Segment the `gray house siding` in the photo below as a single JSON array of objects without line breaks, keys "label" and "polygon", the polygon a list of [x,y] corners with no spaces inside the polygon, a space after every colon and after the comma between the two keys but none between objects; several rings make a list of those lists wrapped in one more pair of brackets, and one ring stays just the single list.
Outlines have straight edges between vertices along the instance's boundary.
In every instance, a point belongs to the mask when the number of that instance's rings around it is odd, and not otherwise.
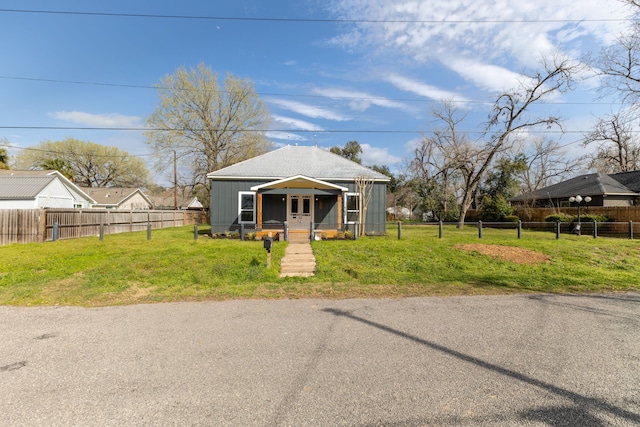
[{"label": "gray house siding", "polygon": [[211,198],[210,209],[211,231],[216,233],[239,228],[238,215],[238,193],[242,191],[249,191],[252,186],[263,184],[265,181],[241,180],[212,180],[211,185]]},{"label": "gray house siding", "polygon": [[[211,180],[211,198],[210,211],[211,231],[215,233],[236,230],[240,227],[239,221],[238,192],[250,192],[252,187],[267,183],[263,180]],[[368,206],[366,221],[366,232],[383,233],[386,229],[386,214],[385,210],[386,192],[386,183],[376,182],[373,187],[371,199]],[[286,201],[282,200],[285,193],[296,190],[282,190],[282,194],[262,194],[262,219],[263,229],[280,228],[286,219]],[[314,220],[316,229],[338,229],[338,208],[336,196],[318,194],[314,198]],[[330,183],[348,188],[350,193],[356,193],[356,182],[331,182]],[[344,228],[344,206],[340,210],[343,216],[339,221]],[[301,189],[299,193],[307,193],[312,191]],[[253,225],[245,224],[245,229],[251,229]]]}]

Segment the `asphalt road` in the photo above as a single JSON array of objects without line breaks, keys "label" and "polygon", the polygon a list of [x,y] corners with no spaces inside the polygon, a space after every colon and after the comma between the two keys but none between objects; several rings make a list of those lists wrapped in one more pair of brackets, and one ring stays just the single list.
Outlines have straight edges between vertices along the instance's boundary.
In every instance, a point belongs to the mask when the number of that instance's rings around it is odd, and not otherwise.
[{"label": "asphalt road", "polygon": [[0,307],[0,426],[8,426],[372,426],[640,426],[640,293],[574,296],[549,295],[356,300],[240,301],[146,305],[86,309],[70,307],[30,308]]}]

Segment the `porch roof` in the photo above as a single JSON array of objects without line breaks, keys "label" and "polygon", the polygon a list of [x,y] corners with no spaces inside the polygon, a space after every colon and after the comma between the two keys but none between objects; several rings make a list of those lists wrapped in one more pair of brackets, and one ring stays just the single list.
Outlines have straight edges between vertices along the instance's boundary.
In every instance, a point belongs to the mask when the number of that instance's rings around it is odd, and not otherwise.
[{"label": "porch roof", "polygon": [[251,191],[282,189],[306,189],[329,190],[336,190],[344,192],[348,191],[348,188],[340,186],[321,180],[312,178],[302,175],[297,175],[269,182],[259,185],[251,187]]}]

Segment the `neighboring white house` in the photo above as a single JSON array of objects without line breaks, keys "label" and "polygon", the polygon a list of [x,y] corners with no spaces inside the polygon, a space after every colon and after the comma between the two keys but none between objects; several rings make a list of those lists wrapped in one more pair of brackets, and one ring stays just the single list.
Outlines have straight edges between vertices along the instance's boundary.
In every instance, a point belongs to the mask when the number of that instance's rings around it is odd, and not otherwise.
[{"label": "neighboring white house", "polygon": [[91,207],[98,209],[140,210],[146,210],[153,209],[153,202],[138,188],[126,188],[110,187],[106,188],[100,187],[82,187],[82,190],[96,201]]},{"label": "neighboring white house", "polygon": [[156,195],[149,196],[149,198],[153,203],[154,209],[163,210],[173,209],[186,210],[192,209],[197,210],[202,210],[203,206],[197,198],[190,193],[192,192],[182,188],[174,192],[174,189],[170,189]]},{"label": "neighboring white house", "polygon": [[0,170],[0,209],[25,209],[48,208],[90,208],[96,201],[57,171],[28,171]]}]

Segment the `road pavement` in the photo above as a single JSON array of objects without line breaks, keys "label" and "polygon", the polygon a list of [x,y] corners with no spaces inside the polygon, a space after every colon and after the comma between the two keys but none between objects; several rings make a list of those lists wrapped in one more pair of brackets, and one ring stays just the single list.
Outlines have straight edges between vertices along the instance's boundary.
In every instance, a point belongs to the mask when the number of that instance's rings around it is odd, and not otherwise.
[{"label": "road pavement", "polygon": [[535,295],[384,299],[198,302],[94,308],[62,307],[26,308],[0,307],[0,426],[599,426],[640,426],[640,293],[617,293],[591,295]]}]

